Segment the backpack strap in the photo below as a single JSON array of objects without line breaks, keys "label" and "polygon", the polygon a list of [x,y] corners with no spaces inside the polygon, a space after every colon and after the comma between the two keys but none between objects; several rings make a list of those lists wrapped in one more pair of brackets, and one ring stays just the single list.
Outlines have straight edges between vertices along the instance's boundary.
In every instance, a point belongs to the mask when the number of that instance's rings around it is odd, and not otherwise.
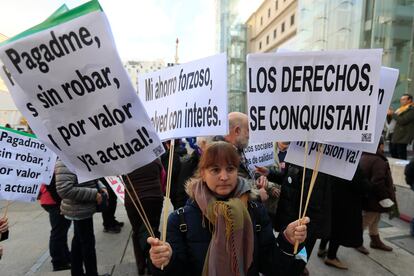
[{"label": "backpack strap", "polygon": [[261,230],[261,218],[258,207],[257,203],[253,201],[249,201],[249,204],[251,208],[252,212],[253,218],[256,224],[255,225],[255,230],[256,232],[260,232]]},{"label": "backpack strap", "polygon": [[175,212],[178,214],[180,222],[179,227],[180,232],[185,233],[186,233],[188,229],[187,224],[185,220],[184,211],[184,207],[179,207]]}]

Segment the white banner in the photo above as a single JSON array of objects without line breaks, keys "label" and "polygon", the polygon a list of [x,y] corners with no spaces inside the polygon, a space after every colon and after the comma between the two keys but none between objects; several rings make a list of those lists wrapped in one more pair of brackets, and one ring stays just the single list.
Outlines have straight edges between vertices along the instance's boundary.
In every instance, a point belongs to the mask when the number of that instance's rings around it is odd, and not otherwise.
[{"label": "white banner", "polygon": [[[82,182],[100,177],[127,173],[152,161],[164,152],[158,136],[154,130],[142,104],[136,94],[118,56],[106,16],[99,8],[98,2],[87,2],[84,7],[88,7],[87,13],[78,7],[79,16],[55,26],[51,26],[29,36],[16,39],[0,48],[0,58],[5,66],[0,70],[17,106],[29,122],[31,127],[41,140],[60,157],[70,170],[76,173],[80,182]],[[70,10],[68,16],[73,16],[74,10]],[[91,6],[98,5],[90,12]],[[66,18],[64,13],[62,20]]]},{"label": "white banner", "polygon": [[154,127],[162,140],[177,138],[200,136],[227,135],[228,131],[227,90],[227,62],[225,53],[188,63],[166,68],[155,72],[140,75],[138,83],[139,87],[139,95],[150,117]]},{"label": "white banner", "polygon": [[[319,170],[321,172],[339,177],[348,180],[352,180],[358,165],[362,152],[363,151],[349,149],[334,145],[322,144],[322,154],[320,159]],[[284,162],[287,162],[304,167],[305,142],[291,142]],[[308,145],[307,168],[312,169],[314,168],[317,157],[318,143],[314,142],[309,142]]]},{"label": "white banner", "polygon": [[109,177],[105,177],[105,179],[116,195],[117,197],[122,203],[123,205],[125,202],[125,190],[123,182],[120,177],[116,176],[107,176]]},{"label": "white banner", "polygon": [[255,166],[264,166],[273,165],[275,164],[274,153],[274,143],[272,142],[264,142],[266,143],[255,144],[247,146],[244,151],[247,161],[248,166],[251,171],[255,171]]},{"label": "white banner", "polygon": [[16,201],[23,201],[32,202],[36,201],[40,188],[41,184],[49,184],[52,178],[53,173],[56,160],[56,155],[50,150],[40,141],[33,135],[12,130],[0,127],[0,199]]},{"label": "white banner", "polygon": [[378,49],[363,50],[302,52],[296,52],[249,54],[247,58],[248,110],[250,133],[250,138],[252,143],[264,142],[269,137],[277,141],[320,141],[339,142],[372,143],[374,138],[376,110],[382,50]]},{"label": "white banner", "polygon": [[387,111],[391,103],[392,98],[395,88],[399,73],[399,70],[391,68],[385,67],[381,67],[380,79],[380,83],[378,95],[378,104],[376,118],[375,133],[373,143],[334,143],[339,146],[367,152],[376,153],[378,144],[383,130],[386,117]]}]

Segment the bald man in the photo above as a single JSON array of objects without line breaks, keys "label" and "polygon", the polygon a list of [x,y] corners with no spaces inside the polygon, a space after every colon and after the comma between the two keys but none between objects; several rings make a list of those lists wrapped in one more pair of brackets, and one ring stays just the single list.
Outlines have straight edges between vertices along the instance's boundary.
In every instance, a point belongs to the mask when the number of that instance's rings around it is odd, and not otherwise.
[{"label": "bald man", "polygon": [[248,116],[246,114],[239,112],[232,112],[228,114],[229,126],[229,134],[224,137],[224,140],[232,144],[240,151],[244,150],[248,146],[249,138]]}]

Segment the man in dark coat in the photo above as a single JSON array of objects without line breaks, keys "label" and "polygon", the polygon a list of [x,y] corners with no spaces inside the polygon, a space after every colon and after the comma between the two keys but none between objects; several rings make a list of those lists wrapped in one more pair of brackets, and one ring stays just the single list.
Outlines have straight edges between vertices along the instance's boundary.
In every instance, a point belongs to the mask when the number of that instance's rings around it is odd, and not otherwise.
[{"label": "man in dark coat", "polygon": [[411,143],[414,137],[414,106],[413,99],[412,95],[408,94],[403,94],[400,99],[401,106],[394,113],[392,109],[389,109],[387,113],[388,119],[392,119],[396,120],[396,124],[392,138],[392,143],[397,154],[391,157],[407,160],[407,145]]}]

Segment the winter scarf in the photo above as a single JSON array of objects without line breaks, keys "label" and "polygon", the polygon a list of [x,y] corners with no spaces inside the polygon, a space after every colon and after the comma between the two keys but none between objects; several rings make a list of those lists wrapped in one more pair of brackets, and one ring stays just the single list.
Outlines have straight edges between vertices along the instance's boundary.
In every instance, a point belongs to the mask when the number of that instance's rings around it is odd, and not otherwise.
[{"label": "winter scarf", "polygon": [[403,106],[402,106],[395,111],[395,114],[399,115],[406,111],[410,106],[414,106],[414,103],[410,103],[408,104],[407,104]]},{"label": "winter scarf", "polygon": [[213,228],[212,238],[210,242],[203,269],[202,276],[226,276],[230,275],[245,276],[252,262],[253,258],[254,235],[251,221],[249,213],[247,209],[247,203],[249,195],[250,187],[244,179],[238,177],[238,182],[232,197],[225,200],[218,199],[208,188],[206,184],[201,180],[195,183],[193,190],[194,198],[201,210],[203,215],[208,219]]}]

